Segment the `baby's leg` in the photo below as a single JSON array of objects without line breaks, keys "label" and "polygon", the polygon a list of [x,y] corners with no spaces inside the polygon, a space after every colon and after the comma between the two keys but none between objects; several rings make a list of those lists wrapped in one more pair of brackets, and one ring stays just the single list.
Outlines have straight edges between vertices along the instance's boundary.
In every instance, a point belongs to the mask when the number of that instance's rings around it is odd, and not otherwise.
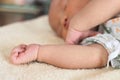
[{"label": "baby's leg", "polygon": [[93,44],[88,46],[74,45],[67,45],[51,46],[41,46],[39,52],[37,60],[41,62],[43,62],[54,65],[55,66],[57,66],[63,68],[97,68],[105,66],[107,63],[108,58],[108,54],[106,50],[107,49],[102,48],[104,47],[98,44]]},{"label": "baby's leg", "polygon": [[78,32],[76,33],[80,32],[84,31],[83,32],[87,30],[91,29],[98,25],[103,23],[112,17],[113,17],[119,13],[120,13],[120,1],[118,0],[114,1],[116,0],[91,0],[86,6],[73,17],[72,18],[70,21],[68,33],[67,31],[67,37],[66,41],[69,43],[74,42],[76,42],[77,38],[78,40],[81,35],[79,33],[76,37],[72,38],[70,37],[73,37],[75,34],[72,32],[70,31],[75,30]]}]

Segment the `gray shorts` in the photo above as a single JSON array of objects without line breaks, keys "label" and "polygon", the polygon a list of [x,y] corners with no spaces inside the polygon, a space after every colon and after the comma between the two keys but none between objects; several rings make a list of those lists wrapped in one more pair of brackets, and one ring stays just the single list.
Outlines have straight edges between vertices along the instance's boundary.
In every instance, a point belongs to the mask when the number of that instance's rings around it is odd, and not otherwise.
[{"label": "gray shorts", "polygon": [[91,37],[89,37],[83,40],[82,43],[83,45],[87,45],[95,43],[101,44],[103,47],[104,45],[104,47],[107,51],[109,53],[107,67],[108,67],[111,62],[111,66],[115,68],[120,68],[120,17],[116,17],[118,18],[115,18],[106,22],[107,23],[103,24],[102,29],[103,27],[103,34],[99,34],[95,36]]}]

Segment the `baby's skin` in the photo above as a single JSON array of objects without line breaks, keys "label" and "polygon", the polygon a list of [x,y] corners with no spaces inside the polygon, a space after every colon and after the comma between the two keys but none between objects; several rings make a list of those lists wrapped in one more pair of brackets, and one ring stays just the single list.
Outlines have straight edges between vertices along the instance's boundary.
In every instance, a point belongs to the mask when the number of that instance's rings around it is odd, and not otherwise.
[{"label": "baby's skin", "polygon": [[[63,68],[96,68],[105,66],[107,63],[108,56],[108,52],[106,50],[102,45],[98,44],[94,44],[86,46],[76,45],[77,43],[87,37],[93,36],[97,34],[98,33],[94,31],[94,28],[98,25],[106,21],[114,16],[120,12],[120,1],[118,0],[74,0],[50,0],[52,1],[49,14],[49,20],[50,24],[55,31],[56,31],[59,36],[63,37],[68,44],[74,44],[72,45],[50,45],[44,46],[46,45],[33,44],[27,45],[23,44],[16,47],[11,51],[10,59],[13,64],[22,64],[37,60],[38,61],[43,62],[57,66]],[[90,50],[91,52],[91,53],[89,52]]]},{"label": "baby's skin", "polygon": [[[25,64],[33,61],[37,61],[46,63],[51,64],[58,67],[63,68],[71,69],[84,68],[96,68],[105,66],[107,62],[107,56],[108,56],[107,52],[103,47],[103,46],[96,44],[91,45],[87,46],[73,45],[43,45],[45,46],[41,45],[35,44],[26,45],[22,44],[23,45],[20,45],[14,48],[11,53],[10,59],[12,63],[17,65],[21,64]],[[91,51],[91,53],[88,52]],[[91,56],[92,54],[92,58]]]},{"label": "baby's skin", "polygon": [[[69,25],[69,28],[67,32],[66,38],[66,42],[75,44],[75,43],[79,41],[77,40],[81,40],[87,37],[91,36],[91,34],[97,34],[95,33],[97,32],[92,31],[92,33],[91,32],[89,33],[89,29],[90,30],[94,28],[98,25],[103,23],[109,19],[113,17],[119,13],[120,13],[120,8],[119,4],[120,4],[118,1],[109,0],[111,1],[105,0],[90,0],[87,5],[85,5],[83,9],[79,10],[79,12],[71,18]],[[75,33],[78,33],[74,38],[73,37]],[[84,35],[86,34],[86,31],[88,31],[87,33],[88,33],[90,34]],[[108,4],[105,4],[106,3]],[[82,37],[83,36],[85,37]]]},{"label": "baby's skin", "polygon": [[[51,7],[50,5],[49,17],[49,21],[51,26],[58,35],[59,36],[63,38],[68,44],[77,44],[79,40],[81,40],[89,36],[93,36],[93,35],[97,33],[94,31],[88,31],[90,30],[82,31],[78,31],[77,29],[69,28],[71,21],[72,18],[80,11],[81,11],[88,2],[92,0],[74,0],[74,2],[71,0],[52,0]],[[69,30],[69,34],[67,34],[68,32]],[[76,20],[78,20],[77,17]],[[74,20],[73,23],[75,22],[76,23]],[[67,35],[67,39],[66,37]]]},{"label": "baby's skin", "polygon": [[20,64],[27,63],[37,60],[38,53],[39,47],[41,45],[36,44],[24,45],[26,44],[22,44],[18,46],[13,49],[11,55],[10,59],[13,64]]},{"label": "baby's skin", "polygon": [[[59,36],[63,38],[63,39],[66,40],[67,45],[68,44],[77,44],[78,42],[79,41],[89,36],[92,36],[96,34],[96,32],[88,30],[88,31],[81,32],[74,29],[70,29],[69,27],[70,19],[80,10],[90,1],[88,0],[75,0],[74,2],[71,0],[52,0],[49,13],[49,21],[51,26],[55,31],[58,35]],[[28,45],[24,44],[22,44],[18,46],[13,49],[11,53],[11,62],[15,64],[19,64],[26,63],[33,61],[37,59],[38,47],[41,47],[37,44],[32,44]],[[67,32],[69,28],[70,30],[70,32],[68,36],[69,39],[66,38]],[[58,16],[62,15],[61,16],[61,17]],[[58,10],[60,11],[57,11]]]}]

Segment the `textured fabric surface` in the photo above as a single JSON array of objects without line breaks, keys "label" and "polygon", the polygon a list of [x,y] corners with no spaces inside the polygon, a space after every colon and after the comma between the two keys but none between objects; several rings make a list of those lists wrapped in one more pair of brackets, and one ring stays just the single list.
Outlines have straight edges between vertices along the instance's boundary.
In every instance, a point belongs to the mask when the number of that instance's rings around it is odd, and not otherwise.
[{"label": "textured fabric surface", "polygon": [[49,26],[48,21],[48,17],[46,16],[45,16],[32,20],[24,22],[18,22],[13,24],[7,25],[3,27],[0,27],[0,80],[120,80],[120,70],[118,69],[107,68],[95,69],[75,69],[77,70],[64,69],[58,68],[48,64],[34,62],[29,64],[21,65],[14,65],[9,62],[9,57],[11,49],[15,46],[22,43],[28,43],[26,44],[34,43],[38,43],[43,45],[46,44],[64,44],[64,41],[58,37],[57,36],[52,30]]}]

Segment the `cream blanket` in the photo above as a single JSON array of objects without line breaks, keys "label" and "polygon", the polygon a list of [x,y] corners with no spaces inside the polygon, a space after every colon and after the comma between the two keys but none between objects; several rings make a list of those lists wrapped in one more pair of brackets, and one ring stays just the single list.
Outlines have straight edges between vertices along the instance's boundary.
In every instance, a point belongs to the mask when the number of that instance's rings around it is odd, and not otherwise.
[{"label": "cream blanket", "polygon": [[22,65],[14,65],[9,62],[9,57],[11,49],[15,46],[22,43],[26,43],[28,44],[32,43],[47,44],[63,44],[64,42],[63,40],[56,36],[56,35],[49,26],[48,21],[48,17],[46,16],[38,18],[37,19],[23,22],[18,22],[13,24],[7,25],[3,27],[0,27],[0,80],[120,80],[120,70],[118,69],[107,68],[97,69],[79,69],[75,70],[63,69],[52,66],[47,64],[34,62],[34,63]]}]

